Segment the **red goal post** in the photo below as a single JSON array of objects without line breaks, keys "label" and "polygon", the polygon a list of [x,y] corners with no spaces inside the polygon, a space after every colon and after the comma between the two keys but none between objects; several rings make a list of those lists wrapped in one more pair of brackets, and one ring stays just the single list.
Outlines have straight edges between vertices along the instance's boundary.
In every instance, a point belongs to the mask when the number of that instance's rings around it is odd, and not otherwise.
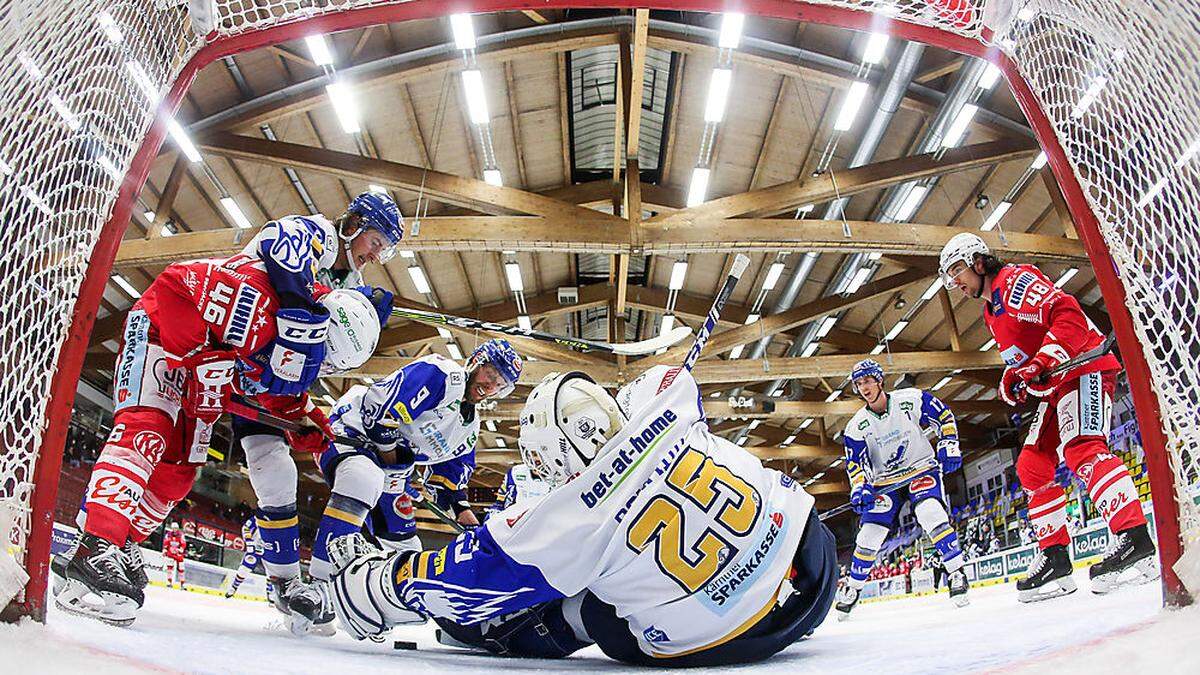
[{"label": "red goal post", "polygon": [[199,39],[180,0],[34,0],[0,17],[0,88],[6,92],[0,119],[0,251],[0,315],[6,317],[0,343],[0,393],[8,403],[0,413],[0,525],[12,521],[0,557],[11,555],[30,576],[8,613],[44,618],[53,511],[71,410],[93,323],[131,213],[181,100],[200,69],[217,59],[309,35],[456,13],[577,8],[644,8],[710,12],[728,11],[880,32],[989,60],[1002,69],[1047,156],[1092,263],[1124,357],[1148,465],[1168,604],[1183,604],[1190,598],[1170,566],[1200,545],[1199,478],[1200,322],[1200,191],[1197,187],[1200,139],[1200,75],[1191,63],[1200,49],[1200,11],[1193,0],[690,0],[408,0],[332,0],[321,7],[310,0],[215,0],[216,29]]}]

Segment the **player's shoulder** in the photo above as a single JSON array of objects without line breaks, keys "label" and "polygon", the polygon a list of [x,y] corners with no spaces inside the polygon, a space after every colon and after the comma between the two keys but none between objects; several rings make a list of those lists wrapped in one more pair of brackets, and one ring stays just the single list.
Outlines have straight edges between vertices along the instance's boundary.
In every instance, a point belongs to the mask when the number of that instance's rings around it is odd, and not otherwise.
[{"label": "player's shoulder", "polygon": [[923,399],[926,392],[922,389],[914,387],[908,387],[894,390],[890,393],[897,401],[902,403],[915,402],[919,404]]},{"label": "player's shoulder", "polygon": [[[1023,306],[1031,290],[1038,286],[1050,283],[1045,274],[1036,266],[1028,264],[1011,264],[1003,266],[997,276],[994,287],[1000,291],[1003,302],[1008,308],[1019,308]],[[1043,288],[1039,288],[1037,294],[1041,298],[1047,291]]]},{"label": "player's shoulder", "polygon": [[413,361],[414,373],[423,379],[426,383],[443,385],[445,389],[444,400],[448,401],[461,399],[465,395],[467,379],[467,372],[464,366],[453,360],[438,354],[429,354]]},{"label": "player's shoulder", "polygon": [[868,408],[864,405],[851,417],[844,430],[844,435],[852,438],[861,439],[863,432],[871,426],[872,418],[868,411]]},{"label": "player's shoulder", "polygon": [[698,389],[698,385],[690,372],[678,366],[657,365],[649,368],[619,390],[617,396],[618,405],[627,416],[631,416],[672,385],[687,386]]}]

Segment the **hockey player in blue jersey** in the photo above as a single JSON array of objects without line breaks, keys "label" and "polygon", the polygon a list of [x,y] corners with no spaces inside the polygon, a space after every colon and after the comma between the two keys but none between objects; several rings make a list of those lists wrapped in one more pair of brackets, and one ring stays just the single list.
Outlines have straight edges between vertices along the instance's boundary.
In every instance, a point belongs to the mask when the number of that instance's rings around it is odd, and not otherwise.
[{"label": "hockey player in blue jersey", "polygon": [[[250,516],[242,525],[242,537],[244,544],[244,551],[243,558],[225,594],[225,598],[230,598],[234,596],[241,585],[249,575],[253,574],[259,563],[263,552],[263,546],[254,516]],[[271,594],[271,585],[268,580],[268,598]]]},{"label": "hockey player in blue jersey", "polygon": [[[312,299],[314,288],[358,289],[374,304],[382,330],[391,312],[392,294],[382,289],[364,286],[362,272],[370,264],[382,264],[392,257],[404,234],[404,221],[395,202],[386,194],[365,192],[352,199],[345,213],[332,222],[320,214],[287,216],[267,223],[244,248],[244,253],[262,258],[281,301],[280,319],[296,330],[319,329],[329,321],[328,313]],[[296,505],[298,473],[291,453],[293,449],[280,429],[234,416],[230,419],[235,439],[245,453],[250,481],[258,501],[257,519],[263,546],[262,561],[267,575],[276,584],[276,607],[290,616],[295,632],[302,632],[318,607],[319,595],[300,581],[299,530]],[[308,389],[325,359],[323,344],[292,341],[281,337],[276,340],[275,351],[257,364],[263,371],[260,379],[269,394],[296,395]],[[277,372],[279,362],[302,363],[298,377],[288,379]]]},{"label": "hockey player in blue jersey", "polygon": [[[319,465],[332,491],[318,529],[309,571],[318,582],[327,580],[332,572],[326,546],[330,539],[361,531],[365,523],[380,544],[392,550],[420,550],[413,515],[411,480],[415,465],[425,468],[424,482],[432,498],[444,510],[452,511],[460,524],[471,528],[479,523],[466,498],[465,489],[473,471],[480,423],[476,406],[486,400],[502,398],[512,392],[521,375],[522,361],[506,340],[491,340],[476,347],[465,367],[439,355],[423,356],[369,387],[355,386],[336,403],[330,422],[337,433],[369,441],[369,450],[333,444],[320,455]],[[317,622],[332,627],[332,607]],[[327,629],[318,626],[318,632],[329,633]]]},{"label": "hockey player in blue jersey", "polygon": [[[855,364],[851,374],[851,385],[867,405],[853,416],[843,432],[846,457],[846,470],[851,484],[851,503],[861,519],[848,581],[840,591],[836,608],[843,621],[857,604],[860,593],[903,504],[910,503],[916,519],[941,556],[947,572],[950,597],[959,607],[967,605],[968,582],[962,568],[964,561],[957,535],[949,522],[941,475],[958,470],[962,462],[955,418],[944,403],[927,391],[911,388],[887,392],[884,388],[884,371],[877,362],[867,359]],[[926,438],[925,429],[932,430],[938,439],[935,449]]]},{"label": "hockey player in blue jersey", "polygon": [[477,632],[461,641],[511,656],[562,657],[594,642],[611,658],[637,665],[710,666],[759,661],[792,644],[822,622],[831,606],[836,586],[836,558],[833,536],[817,517],[812,499],[791,477],[765,467],[751,453],[709,432],[695,380],[687,370],[656,367],[629,385],[637,389],[629,417],[609,394],[582,373],[551,374],[534,389],[521,413],[520,443],[523,457],[557,485],[543,498],[503,510],[437,552],[384,552],[372,549],[359,534],[335,539],[329,547],[338,571],[331,584],[340,623],[354,638],[379,637],[392,626],[433,616],[444,629],[450,624]]},{"label": "hockey player in blue jersey", "polygon": [[510,467],[506,473],[497,492],[497,502],[488,509],[488,515],[507,509],[517,503],[524,503],[528,500],[542,497],[550,491],[550,485],[526,463],[519,463]]}]

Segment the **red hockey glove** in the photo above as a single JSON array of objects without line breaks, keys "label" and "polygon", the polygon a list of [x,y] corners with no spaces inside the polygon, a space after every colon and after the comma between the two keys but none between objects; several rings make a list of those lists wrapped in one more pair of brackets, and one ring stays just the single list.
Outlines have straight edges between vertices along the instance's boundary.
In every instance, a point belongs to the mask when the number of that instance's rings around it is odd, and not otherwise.
[{"label": "red hockey glove", "polygon": [[1001,380],[1000,396],[1008,405],[1016,406],[1024,403],[1029,392],[1038,397],[1045,397],[1052,393],[1061,381],[1061,374],[1044,378],[1044,374],[1062,362],[1043,351],[1039,351],[1022,366],[1006,368]]},{"label": "red hockey glove", "polygon": [[258,400],[268,411],[277,416],[291,421],[301,423],[305,428],[299,431],[285,431],[285,436],[293,449],[301,452],[318,453],[324,451],[334,436],[329,420],[323,411],[313,403],[307,394],[297,397],[285,397],[260,394]]},{"label": "red hockey glove", "polygon": [[214,424],[223,412],[232,392],[234,376],[236,372],[236,354],[231,351],[211,351],[204,352],[185,361],[183,365],[188,371],[187,380],[182,405],[185,414],[202,421],[209,425]]}]

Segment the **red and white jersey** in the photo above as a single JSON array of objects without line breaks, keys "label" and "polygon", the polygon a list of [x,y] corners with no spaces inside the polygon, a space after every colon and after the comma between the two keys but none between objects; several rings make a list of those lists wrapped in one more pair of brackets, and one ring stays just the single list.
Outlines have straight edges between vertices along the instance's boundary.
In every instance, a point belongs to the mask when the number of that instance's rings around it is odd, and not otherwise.
[{"label": "red and white jersey", "polygon": [[186,549],[186,540],[182,531],[176,530],[169,530],[164,534],[163,541],[163,555],[176,560],[183,560]]},{"label": "red and white jersey", "polygon": [[[991,287],[991,296],[985,307],[985,320],[1007,365],[1011,367],[1022,365],[1041,349],[1053,350],[1061,360],[1073,358],[1101,344],[1105,337],[1083,312],[1077,300],[1054,285],[1052,281],[1035,266],[1011,264],[1004,266],[995,277]],[[1108,355],[1074,369],[1064,375],[1063,381],[1069,381],[1089,372],[1110,372],[1120,370],[1121,365],[1114,355]]]},{"label": "red and white jersey", "polygon": [[217,348],[235,350],[241,357],[247,357],[266,346],[276,335],[274,316],[280,305],[278,297],[271,284],[263,262],[256,257],[238,254],[226,259],[209,259],[171,264],[157,277],[139,301],[155,327],[170,366],[177,367],[190,356]]}]

